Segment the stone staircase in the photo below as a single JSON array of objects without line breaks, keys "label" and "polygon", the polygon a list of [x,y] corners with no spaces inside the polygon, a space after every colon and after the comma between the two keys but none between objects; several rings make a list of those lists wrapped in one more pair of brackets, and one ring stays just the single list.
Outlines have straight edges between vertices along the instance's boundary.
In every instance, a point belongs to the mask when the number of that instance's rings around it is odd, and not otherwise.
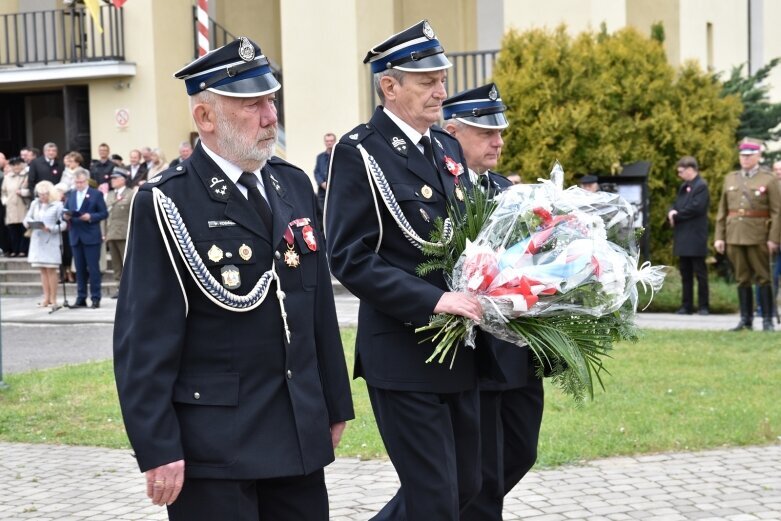
[{"label": "stone staircase", "polygon": [[[32,296],[42,294],[39,270],[30,266],[27,258],[0,257],[0,295],[7,296]],[[102,284],[102,293],[105,298],[115,294],[118,285],[113,278],[113,272],[110,268],[111,262],[109,256],[106,261],[109,268],[103,273]],[[65,283],[68,298],[75,301],[76,293],[76,283]],[[62,284],[58,288],[58,295],[62,295]]]}]

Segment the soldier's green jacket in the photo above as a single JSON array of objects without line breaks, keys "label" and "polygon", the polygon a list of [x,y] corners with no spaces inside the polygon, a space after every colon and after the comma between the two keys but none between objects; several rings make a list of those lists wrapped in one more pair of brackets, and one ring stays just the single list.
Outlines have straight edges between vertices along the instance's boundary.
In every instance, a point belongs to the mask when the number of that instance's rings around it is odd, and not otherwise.
[{"label": "soldier's green jacket", "polygon": [[[732,172],[726,176],[721,194],[716,221],[715,240],[724,240],[727,244],[742,245],[763,244],[769,240],[781,243],[781,192],[776,177],[767,169],[760,169],[753,177],[744,177],[741,170]],[[750,216],[765,212],[768,212],[766,217]]]}]

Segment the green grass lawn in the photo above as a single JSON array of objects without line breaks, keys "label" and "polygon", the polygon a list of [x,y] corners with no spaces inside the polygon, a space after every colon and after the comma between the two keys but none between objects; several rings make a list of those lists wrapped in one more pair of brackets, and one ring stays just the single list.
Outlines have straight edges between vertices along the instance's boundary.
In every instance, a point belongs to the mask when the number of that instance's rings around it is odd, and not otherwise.
[{"label": "green grass lawn", "polygon": [[[637,344],[619,344],[607,366],[613,375],[605,377],[606,392],[598,391],[594,399],[579,407],[556,390],[546,387],[546,406],[539,448],[539,465],[550,466],[607,456],[676,450],[697,450],[715,447],[775,443],[781,436],[781,341],[778,334],[756,332],[648,331]],[[100,362],[7,376],[10,389],[0,392],[0,440],[40,443],[58,443],[128,448],[117,403],[110,362]],[[363,380],[354,380],[352,384],[357,419],[350,423],[337,454],[365,458],[385,457],[385,453],[375,425]],[[349,365],[352,369],[353,329],[347,329],[342,332]]]},{"label": "green grass lawn", "polygon": [[[651,303],[646,310],[650,312],[676,312],[681,306],[681,284],[680,273],[676,267],[668,267],[663,287],[654,297]],[[739,310],[736,285],[712,275],[709,279],[709,296],[710,312],[718,314],[735,313]],[[643,308],[648,302],[650,295],[645,294],[642,287],[637,286],[640,293],[639,308]],[[699,305],[697,301],[697,287],[695,281],[694,295],[695,307]]]}]

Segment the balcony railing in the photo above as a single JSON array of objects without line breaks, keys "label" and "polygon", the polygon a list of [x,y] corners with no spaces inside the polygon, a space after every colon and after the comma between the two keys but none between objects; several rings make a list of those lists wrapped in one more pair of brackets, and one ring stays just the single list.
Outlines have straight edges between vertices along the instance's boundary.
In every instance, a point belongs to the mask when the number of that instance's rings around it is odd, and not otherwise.
[{"label": "balcony railing", "polygon": [[74,5],[63,9],[23,12],[0,15],[0,66],[14,65],[21,67],[26,65],[58,63],[63,64],[96,61],[124,61],[125,50],[124,46],[123,15],[122,9],[115,8],[113,4],[100,5],[99,18],[103,33],[99,32],[90,15],[82,5]]},{"label": "balcony railing", "polygon": [[[221,47],[230,42],[235,40],[237,37],[209,16],[208,21],[209,25],[208,30],[210,49],[215,49]],[[269,63],[274,76],[282,86],[280,90],[276,92],[278,114],[277,115],[280,129],[280,136],[284,135],[284,88],[283,77],[281,67],[269,58]],[[194,58],[199,57],[197,6],[193,6],[193,24]],[[280,142],[284,147],[284,139],[281,137]]]},{"label": "balcony railing", "polygon": [[[448,70],[447,89],[448,97],[456,93],[483,85],[491,79],[499,50],[487,50],[483,51],[476,51],[447,53],[447,56],[454,66]],[[372,80],[370,84],[372,109],[379,103]]]}]

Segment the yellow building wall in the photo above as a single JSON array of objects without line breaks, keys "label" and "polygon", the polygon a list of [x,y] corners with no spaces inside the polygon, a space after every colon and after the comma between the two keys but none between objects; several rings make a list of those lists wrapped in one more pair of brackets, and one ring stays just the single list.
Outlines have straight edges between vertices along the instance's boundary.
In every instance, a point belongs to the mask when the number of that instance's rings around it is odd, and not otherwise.
[{"label": "yellow building wall", "polygon": [[[781,38],[779,35],[779,26],[781,23],[781,2],[774,0],[765,0],[764,5],[764,32],[763,36],[764,44],[764,52],[765,64],[773,59],[781,56]],[[769,94],[773,102],[781,102],[781,65],[778,65],[771,73],[767,81],[771,87]]]},{"label": "yellow building wall", "polygon": [[[424,19],[428,20],[434,29],[438,39],[442,44],[446,52],[461,52],[476,49],[476,33],[475,8],[476,0],[431,0],[423,3],[418,0],[397,0],[395,8],[396,33]],[[393,33],[388,33],[384,36],[380,33],[378,37],[380,41]]]},{"label": "yellow building wall", "polygon": [[0,0],[0,14],[4,14],[15,13],[19,11],[19,0]]},{"label": "yellow building wall", "polygon": [[562,24],[566,25],[572,35],[587,30],[599,30],[601,23],[605,23],[608,31],[612,32],[626,25],[627,10],[626,3],[632,0],[546,0],[542,6],[539,1],[529,0],[504,0],[504,18],[505,30],[515,29],[522,31],[534,28],[544,27],[552,29]]},{"label": "yellow building wall", "polygon": [[665,33],[665,40],[664,45],[668,60],[673,66],[678,66],[680,61],[680,27],[679,22],[680,0],[627,0],[627,24],[633,26],[643,34],[650,35],[652,25],[658,22],[662,22]]},{"label": "yellow building wall", "polygon": [[287,57],[283,65],[286,124],[286,158],[312,176],[316,155],[323,150],[322,134],[332,132],[341,136],[360,121],[359,98],[360,74],[364,72],[358,56],[365,50],[358,47],[357,28],[366,21],[357,19],[357,0],[333,0],[329,2],[311,2],[307,0],[284,0],[280,7],[282,54]]},{"label": "yellow building wall", "polygon": [[[188,139],[193,128],[189,114],[188,99],[183,82],[172,77],[174,73],[193,59],[193,27],[191,21],[191,2],[187,0],[168,0],[164,2],[149,0],[132,0],[124,5],[126,61],[136,63],[137,74],[134,78],[121,80],[122,87],[118,89],[119,80],[97,80],[89,83],[90,117],[92,154],[96,157],[98,144],[105,142],[126,160],[131,149],[145,146],[160,147],[169,161],[177,156],[179,142]],[[128,127],[122,129],[116,124],[115,114],[118,109],[126,109],[130,115]],[[187,23],[171,23],[172,20],[187,20]]]},{"label": "yellow building wall", "polygon": [[[728,74],[733,66],[748,62],[748,12],[746,0],[721,0],[717,2],[706,0],[681,0],[679,20],[680,26],[680,50],[679,63],[692,59],[699,61],[703,68],[707,66],[708,51],[707,24],[711,22],[713,33],[712,44],[714,69]],[[766,1],[765,6],[771,3]]]},{"label": "yellow building wall", "polygon": [[281,48],[280,0],[210,0],[216,3],[215,20],[227,30],[236,36],[246,36],[259,44],[265,56],[277,64],[281,64],[283,60]]}]

